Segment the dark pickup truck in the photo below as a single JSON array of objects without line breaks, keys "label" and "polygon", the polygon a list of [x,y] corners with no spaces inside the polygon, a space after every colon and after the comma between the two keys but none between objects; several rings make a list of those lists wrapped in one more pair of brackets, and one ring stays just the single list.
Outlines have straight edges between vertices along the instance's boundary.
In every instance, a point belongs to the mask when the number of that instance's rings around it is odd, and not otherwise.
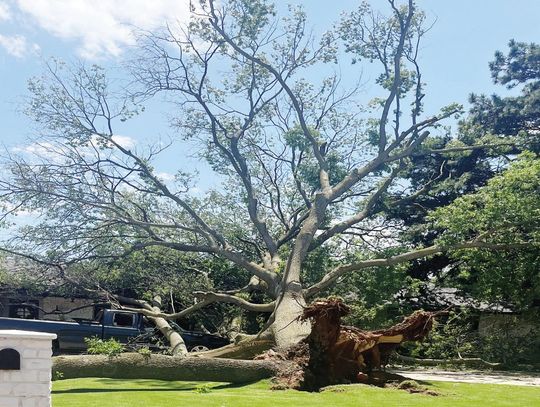
[{"label": "dark pickup truck", "polygon": [[[13,318],[0,318],[0,329],[10,329],[53,333],[57,335],[57,339],[53,343],[53,349],[54,353],[67,352],[79,352],[87,349],[83,338],[94,337],[105,339],[113,338],[124,344],[140,345],[144,344],[151,345],[155,342],[156,330],[145,326],[145,321],[143,315],[139,313],[119,310],[103,310],[96,321],[83,319],[75,319],[76,322],[67,322],[44,320],[33,320]],[[229,341],[222,337],[215,335],[189,331],[184,330],[173,322],[172,327],[180,333],[189,351],[202,351],[227,345]]]}]

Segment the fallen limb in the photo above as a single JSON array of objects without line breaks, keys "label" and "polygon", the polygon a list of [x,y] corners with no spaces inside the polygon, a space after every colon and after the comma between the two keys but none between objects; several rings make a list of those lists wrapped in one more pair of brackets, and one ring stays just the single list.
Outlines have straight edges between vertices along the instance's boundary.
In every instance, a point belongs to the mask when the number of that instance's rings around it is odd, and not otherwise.
[{"label": "fallen limb", "polygon": [[226,346],[219,348],[203,352],[192,354],[194,356],[202,358],[218,358],[241,359],[252,359],[256,356],[272,348],[275,344],[274,338],[249,338],[236,343],[230,344]]},{"label": "fallen limb", "polygon": [[52,370],[61,374],[62,379],[90,377],[96,377],[122,379],[147,379],[197,381],[215,381],[235,383],[245,383],[275,376],[280,369],[287,364],[282,362],[221,359],[213,359],[185,357],[174,357],[162,355],[145,356],[135,353],[126,353],[112,358],[100,355],[75,355],[54,357]]},{"label": "fallen limb", "polygon": [[417,358],[401,355],[396,353],[395,355],[397,359],[407,363],[412,363],[424,366],[452,365],[479,366],[489,368],[500,367],[502,363],[494,363],[486,361],[480,358],[466,358],[444,359],[430,359],[432,358],[424,359]]},{"label": "fallen limb", "polygon": [[[115,299],[124,304],[135,305],[141,308],[134,309],[128,308],[131,310],[142,313],[152,313],[148,318],[168,341],[170,345],[170,350],[172,355],[187,356],[188,351],[184,341],[180,334],[173,329],[167,320],[162,317],[156,316],[161,314],[161,297],[157,296],[153,298],[152,303],[142,300],[134,299],[118,295],[114,295]],[[125,309],[127,307],[121,307]]]}]

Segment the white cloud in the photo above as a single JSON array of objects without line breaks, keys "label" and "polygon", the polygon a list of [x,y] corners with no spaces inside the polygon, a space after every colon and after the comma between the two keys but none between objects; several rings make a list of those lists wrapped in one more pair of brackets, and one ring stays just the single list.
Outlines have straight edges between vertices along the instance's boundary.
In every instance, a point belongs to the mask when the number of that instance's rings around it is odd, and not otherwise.
[{"label": "white cloud", "polygon": [[4,48],[9,54],[18,58],[22,58],[27,55],[39,52],[39,47],[37,44],[28,42],[25,36],[19,35],[8,36],[0,34],[0,47]]},{"label": "white cloud", "polygon": [[128,136],[116,135],[112,135],[112,140],[117,143],[121,146],[127,149],[134,147],[136,143],[136,141],[132,138]]},{"label": "white cloud", "polygon": [[8,4],[2,1],[0,1],[0,21],[7,21],[11,19],[11,12],[9,7]]},{"label": "white cloud", "polygon": [[53,144],[46,142],[38,142],[22,146],[17,146],[13,148],[13,152],[19,152],[41,156],[45,156],[50,155],[57,154],[53,145]]},{"label": "white cloud", "polygon": [[[65,160],[69,154],[70,147],[67,147],[61,143],[52,143],[45,141],[41,141],[23,145],[16,146],[12,148],[12,152],[25,155],[28,159],[32,160],[36,159],[39,160],[43,159],[58,163],[59,163]],[[136,140],[128,136],[114,135],[113,140],[121,146],[127,149],[133,148],[136,144]],[[80,156],[92,157],[94,153],[94,149],[89,146],[80,146],[76,148]],[[97,136],[93,136],[91,142],[95,145],[99,145]],[[112,149],[112,144],[110,146]]]},{"label": "white cloud", "polygon": [[48,142],[42,141],[44,142],[37,142],[25,145],[21,145],[13,147],[12,151],[16,153],[21,153],[27,157],[31,161],[43,159],[58,163],[63,161],[64,157],[63,151],[59,148],[53,144]]},{"label": "white cloud", "polygon": [[146,30],[154,29],[164,25],[164,23],[174,21],[186,22],[189,18],[189,0],[43,0],[17,0],[19,9],[34,20],[39,26],[55,36],[63,39],[79,41],[78,51],[81,56],[92,59],[107,56],[118,56],[126,47],[134,44],[134,38],[131,30],[135,27]]},{"label": "white cloud", "polygon": [[159,172],[155,174],[158,178],[165,182],[171,182],[175,181],[175,177],[174,174],[169,173],[165,172]]}]

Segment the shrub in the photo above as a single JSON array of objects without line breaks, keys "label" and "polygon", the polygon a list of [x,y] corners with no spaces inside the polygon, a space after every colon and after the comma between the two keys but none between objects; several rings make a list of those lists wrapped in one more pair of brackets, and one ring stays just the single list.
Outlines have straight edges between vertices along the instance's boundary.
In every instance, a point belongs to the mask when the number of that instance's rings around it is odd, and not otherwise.
[{"label": "shrub", "polygon": [[210,393],[212,390],[212,386],[208,383],[202,383],[204,384],[200,384],[195,388],[195,392],[202,394]]},{"label": "shrub", "polygon": [[146,346],[145,346],[138,349],[137,352],[138,353],[143,356],[145,360],[149,360],[152,354],[152,351]]},{"label": "shrub", "polygon": [[64,378],[64,374],[61,372],[56,370],[52,372],[52,381],[62,380]]},{"label": "shrub", "polygon": [[511,317],[491,326],[489,331],[481,338],[479,344],[480,356],[488,360],[494,360],[502,363],[508,367],[516,367],[520,364],[538,364],[540,361],[540,332],[536,326],[524,327],[520,329],[519,321],[517,317]]},{"label": "shrub", "polygon": [[113,338],[107,340],[103,340],[99,338],[95,337],[85,338],[84,340],[89,354],[106,355],[110,357],[110,358],[115,357],[122,353],[124,350],[124,346],[119,342]]}]

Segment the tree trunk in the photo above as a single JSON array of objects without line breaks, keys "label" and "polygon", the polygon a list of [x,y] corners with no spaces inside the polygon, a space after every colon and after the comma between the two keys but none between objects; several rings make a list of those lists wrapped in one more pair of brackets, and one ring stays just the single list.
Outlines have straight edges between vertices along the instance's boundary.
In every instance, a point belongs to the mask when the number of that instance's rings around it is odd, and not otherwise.
[{"label": "tree trunk", "polygon": [[[179,355],[184,356],[188,354],[187,348],[183,339],[180,334],[173,329],[168,322],[168,321],[163,318],[150,317],[149,319],[153,322],[158,330],[162,333],[169,343],[172,356],[173,355]],[[153,301],[151,308],[152,312],[161,313],[161,298],[158,296],[156,296]]]},{"label": "tree trunk", "polygon": [[214,381],[236,383],[245,383],[275,376],[280,369],[288,365],[287,362],[257,361],[222,359],[183,358],[160,355],[145,356],[135,353],[126,353],[112,358],[100,355],[80,355],[54,357],[52,370],[59,373],[63,379],[90,377],[96,377],[122,379],[146,379],[196,381]]},{"label": "tree trunk", "polygon": [[[154,318],[150,317],[149,319],[154,323],[156,327],[164,336],[170,345],[170,350],[172,355],[185,356],[189,353],[188,352],[185,343],[181,335],[174,330],[165,319],[161,318]],[[153,307],[153,310],[157,312],[162,312],[155,309],[158,307]]]},{"label": "tree trunk", "polygon": [[299,283],[289,285],[288,289],[284,292],[278,301],[274,313],[274,321],[269,328],[274,336],[277,348],[284,349],[296,344],[309,335],[311,330],[311,326],[309,322],[303,322],[298,319],[302,314],[305,307],[306,303],[301,291],[302,289]]},{"label": "tree trunk", "polygon": [[[184,340],[170,325],[168,321],[164,318],[147,316],[147,317],[161,333],[169,343],[171,352],[174,355],[187,355],[188,353]],[[155,296],[153,299],[151,304],[146,301],[118,295],[114,296],[119,302],[120,304],[125,305],[135,306],[158,314],[162,313],[161,307],[162,305],[160,296]],[[133,309],[133,311],[140,311],[137,309]]]}]

